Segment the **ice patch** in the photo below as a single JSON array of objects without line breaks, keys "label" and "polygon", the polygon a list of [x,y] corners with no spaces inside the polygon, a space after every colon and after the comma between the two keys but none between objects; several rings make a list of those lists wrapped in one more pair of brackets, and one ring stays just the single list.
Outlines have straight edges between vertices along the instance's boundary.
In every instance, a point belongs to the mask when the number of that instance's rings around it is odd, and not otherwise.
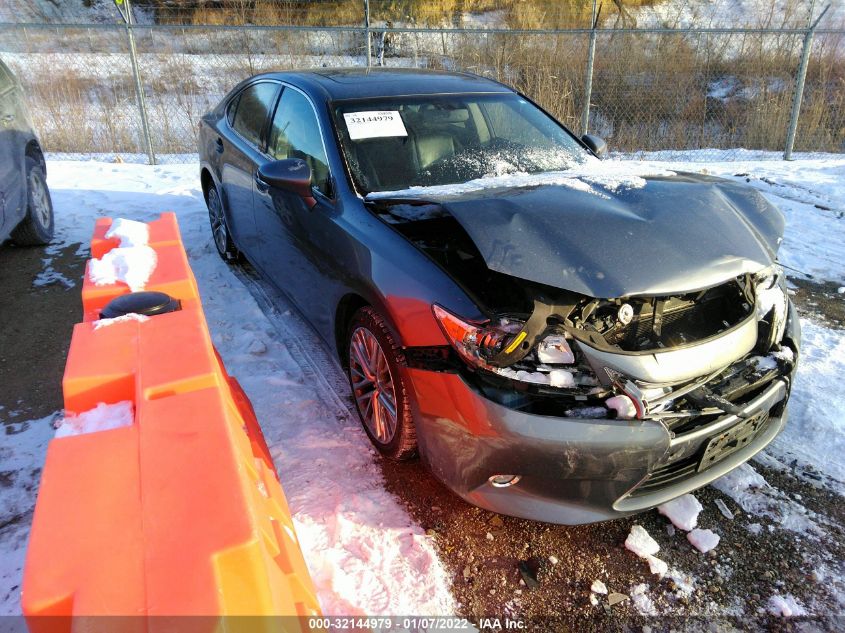
[{"label": "ice patch", "polygon": [[113,404],[99,403],[95,408],[77,415],[68,416],[59,421],[56,429],[55,438],[61,438],[114,429],[133,425],[134,417],[133,403],[129,401],[123,401]]},{"label": "ice patch", "polygon": [[687,534],[688,541],[697,549],[701,552],[704,553],[708,552],[716,547],[720,541],[720,537],[715,533],[712,530],[696,528]]},{"label": "ice patch", "polygon": [[129,247],[146,246],[149,241],[149,226],[145,223],[121,218],[117,218],[112,223],[105,235],[106,239],[118,238],[120,242],[120,247]]},{"label": "ice patch", "polygon": [[690,531],[696,527],[699,514],[704,508],[694,495],[688,493],[661,505],[657,508],[659,513],[667,517],[672,523],[676,527],[685,531]]},{"label": "ice patch", "polygon": [[730,510],[722,499],[716,499],[715,503],[717,507],[721,513],[726,519],[733,520],[734,516],[733,512]]},{"label": "ice patch", "polygon": [[795,598],[790,594],[785,596],[775,595],[770,598],[767,605],[769,614],[781,617],[788,617],[803,616],[807,614],[803,605]]},{"label": "ice patch", "polygon": [[105,285],[123,282],[134,292],[143,290],[154,270],[157,262],[156,252],[148,246],[137,246],[133,247],[121,247],[115,248],[106,253],[102,258],[90,260],[88,268],[89,277],[95,285]]}]

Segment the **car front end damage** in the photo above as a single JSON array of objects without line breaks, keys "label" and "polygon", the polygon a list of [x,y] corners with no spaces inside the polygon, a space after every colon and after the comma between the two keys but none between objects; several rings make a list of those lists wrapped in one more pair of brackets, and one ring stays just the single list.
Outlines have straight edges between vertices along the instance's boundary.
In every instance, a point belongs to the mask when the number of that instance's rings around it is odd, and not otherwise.
[{"label": "car front end damage", "polygon": [[704,485],[743,463],[773,440],[786,422],[786,405],[799,352],[800,324],[786,292],[784,275],[777,265],[711,287],[678,295],[597,299],[567,291],[533,287],[533,310],[525,314],[502,313],[484,322],[469,322],[436,304],[432,309],[452,349],[406,349],[415,397],[422,454],[440,480],[471,503],[497,512],[533,519],[571,524],[610,519],[648,509]]}]

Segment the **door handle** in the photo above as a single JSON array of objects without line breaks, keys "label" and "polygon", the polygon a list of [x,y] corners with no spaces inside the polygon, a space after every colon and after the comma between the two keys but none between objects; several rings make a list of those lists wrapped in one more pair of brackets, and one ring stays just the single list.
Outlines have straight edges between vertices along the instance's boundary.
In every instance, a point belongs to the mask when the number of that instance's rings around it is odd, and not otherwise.
[{"label": "door handle", "polygon": [[224,145],[222,139],[218,137],[215,144],[216,150],[219,153],[223,153],[224,149]]},{"label": "door handle", "polygon": [[260,193],[266,193],[269,191],[270,185],[263,180],[257,172],[256,173],[254,179],[255,180],[256,188]]}]

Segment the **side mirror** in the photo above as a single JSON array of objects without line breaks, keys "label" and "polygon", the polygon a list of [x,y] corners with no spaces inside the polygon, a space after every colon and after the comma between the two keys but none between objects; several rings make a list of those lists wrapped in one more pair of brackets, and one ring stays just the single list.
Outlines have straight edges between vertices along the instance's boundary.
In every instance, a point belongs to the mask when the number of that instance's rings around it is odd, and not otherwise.
[{"label": "side mirror", "polygon": [[602,158],[607,155],[608,149],[607,144],[603,138],[590,134],[584,134],[581,138],[582,141],[597,157]]},{"label": "side mirror", "polygon": [[256,180],[259,187],[274,188],[293,193],[301,197],[312,208],[316,203],[312,193],[312,172],[306,161],[298,158],[292,158],[267,163],[259,167]]}]

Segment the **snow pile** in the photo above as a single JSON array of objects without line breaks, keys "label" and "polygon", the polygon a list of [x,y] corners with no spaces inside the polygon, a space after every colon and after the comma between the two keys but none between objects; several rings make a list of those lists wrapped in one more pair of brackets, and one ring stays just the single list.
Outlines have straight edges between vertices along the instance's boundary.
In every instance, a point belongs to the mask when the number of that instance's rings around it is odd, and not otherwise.
[{"label": "snow pile", "polygon": [[157,256],[154,250],[148,246],[115,247],[99,259],[91,259],[88,268],[89,277],[95,285],[107,285],[119,282],[125,283],[133,292],[143,290],[154,270],[157,262]]},{"label": "snow pile", "polygon": [[668,572],[668,565],[660,559],[655,557],[660,548],[658,543],[654,540],[642,526],[637,525],[633,525],[629,534],[624,544],[626,549],[631,551],[649,563],[651,573],[656,574],[661,578]]},{"label": "snow pile", "polygon": [[149,227],[146,223],[130,220],[123,218],[117,218],[113,222],[105,235],[106,239],[118,238],[120,242],[120,247],[129,247],[144,246],[148,244],[149,240]]},{"label": "snow pile", "polygon": [[695,528],[687,534],[688,541],[699,551],[703,553],[708,552],[716,547],[720,541],[720,537],[711,530],[707,529]]},{"label": "snow pile", "polygon": [[780,617],[791,617],[808,615],[802,604],[790,594],[785,596],[775,595],[771,597],[768,602],[768,612],[773,615]]},{"label": "snow pile", "polygon": [[99,403],[95,408],[77,415],[68,416],[59,421],[56,428],[55,438],[61,438],[115,429],[132,425],[134,420],[134,410],[132,401],[123,401],[113,404]]},{"label": "snow pile", "polygon": [[148,316],[135,313],[130,313],[112,318],[103,318],[93,322],[93,328],[95,331],[115,324],[129,322],[135,322],[142,323],[148,321],[150,317]]},{"label": "snow pile", "polygon": [[667,517],[676,528],[686,531],[693,530],[697,525],[698,515],[704,508],[694,495],[689,493],[663,504],[657,508],[659,513]]}]

